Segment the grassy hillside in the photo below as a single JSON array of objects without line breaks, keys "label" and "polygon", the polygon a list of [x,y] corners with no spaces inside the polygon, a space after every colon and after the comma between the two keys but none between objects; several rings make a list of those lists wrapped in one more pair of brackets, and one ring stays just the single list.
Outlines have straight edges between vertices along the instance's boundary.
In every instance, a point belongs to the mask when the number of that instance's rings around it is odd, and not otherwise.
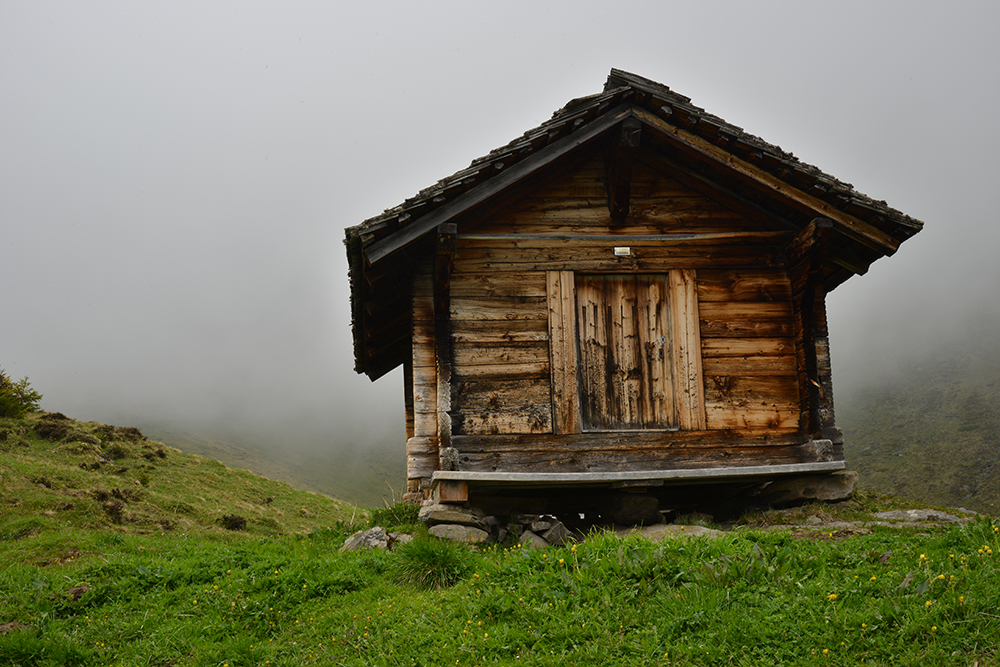
[{"label": "grassy hillside", "polygon": [[[434,539],[412,526],[393,526],[413,516],[388,510],[372,512],[371,521],[417,532],[416,540],[389,552],[339,552],[345,536],[366,524],[353,508],[320,495],[302,492],[145,440],[137,430],[66,420],[57,415],[33,415],[25,420],[0,420],[0,665],[169,665],[229,667],[248,665],[742,665],[775,664],[842,665],[997,665],[1000,652],[1000,527],[985,518],[944,526],[886,526],[872,522],[872,512],[913,505],[868,493],[846,504],[749,515],[733,530],[716,539],[673,537],[661,543],[597,532],[580,544],[542,550],[495,548],[478,551]],[[785,531],[778,523],[812,524]]]},{"label": "grassy hillside", "polygon": [[185,454],[147,438],[137,429],[74,421],[56,413],[33,413],[22,419],[0,419],[0,537],[15,539],[67,528],[84,530],[100,529],[129,534],[172,532],[195,535],[232,533],[222,524],[246,522],[238,532],[256,536],[296,533],[350,518],[357,510],[346,503],[227,467],[213,460]]},{"label": "grassy hillside", "polygon": [[891,377],[874,378],[862,387],[837,394],[837,418],[845,433],[845,455],[851,467],[860,471],[862,486],[934,504],[961,506],[995,515],[1000,509],[1000,351],[993,345],[1000,328],[991,333],[978,331],[975,337],[950,341],[902,364]]},{"label": "grassy hillside", "polygon": [[333,442],[322,435],[303,433],[247,433],[231,427],[174,424],[147,420],[142,423],[142,429],[152,437],[184,452],[208,457],[232,466],[247,469],[270,478],[284,481],[298,488],[311,490],[365,506],[379,507],[401,496],[405,480],[405,453],[403,449],[403,436],[392,429],[374,427],[362,436],[341,428]]}]

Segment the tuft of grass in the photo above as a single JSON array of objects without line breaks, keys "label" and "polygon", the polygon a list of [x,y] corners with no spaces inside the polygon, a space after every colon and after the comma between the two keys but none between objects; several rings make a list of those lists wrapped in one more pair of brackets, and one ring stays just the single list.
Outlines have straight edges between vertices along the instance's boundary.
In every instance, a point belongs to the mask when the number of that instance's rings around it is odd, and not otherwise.
[{"label": "tuft of grass", "polygon": [[369,512],[369,523],[394,531],[411,531],[418,523],[419,506],[412,503],[401,502],[382,508],[374,509]]},{"label": "tuft of grass", "polygon": [[464,545],[431,537],[420,537],[396,548],[394,553],[393,572],[398,581],[413,584],[425,589],[443,589],[452,586],[461,580],[471,571],[474,558],[469,548]]}]

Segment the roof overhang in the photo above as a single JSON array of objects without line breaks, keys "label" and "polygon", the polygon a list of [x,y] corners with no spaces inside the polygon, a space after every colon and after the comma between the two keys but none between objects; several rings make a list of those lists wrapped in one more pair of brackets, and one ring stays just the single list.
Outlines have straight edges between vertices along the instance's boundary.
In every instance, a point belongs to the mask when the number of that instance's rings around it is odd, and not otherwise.
[{"label": "roof overhang", "polygon": [[509,201],[512,196],[619,136],[625,123],[641,125],[642,145],[635,157],[747,216],[797,234],[818,219],[826,220],[828,267],[824,270],[823,283],[828,292],[851,276],[865,273],[875,259],[894,254],[902,242],[920,230],[922,223],[857,192],[852,187],[690,104],[690,100],[657,83],[613,69],[604,92],[569,102],[551,120],[385,213],[346,230],[357,370],[375,379],[400,364],[409,351],[409,293],[404,289],[418,259],[433,247],[431,242],[441,224],[458,222]]}]

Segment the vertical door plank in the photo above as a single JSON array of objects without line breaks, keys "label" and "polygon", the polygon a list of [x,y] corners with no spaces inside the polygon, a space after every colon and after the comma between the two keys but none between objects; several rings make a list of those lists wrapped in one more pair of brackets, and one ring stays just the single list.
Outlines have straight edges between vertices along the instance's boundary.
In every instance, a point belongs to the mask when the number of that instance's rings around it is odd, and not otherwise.
[{"label": "vertical door plank", "polygon": [[577,276],[576,281],[577,321],[579,346],[579,366],[581,417],[583,429],[600,429],[605,425],[608,406],[607,396],[608,392],[606,369],[608,364],[606,315],[604,306],[603,283],[598,277],[588,276]]},{"label": "vertical door plank", "polygon": [[577,327],[575,297],[575,280],[573,271],[550,271],[546,273],[551,374],[552,380],[552,431],[558,434],[581,433],[581,424],[577,362]]},{"label": "vertical door plank", "polygon": [[704,395],[702,384],[701,352],[696,279],[695,270],[670,270],[670,316],[672,329],[675,334],[673,351],[674,361],[674,396],[677,409],[679,428],[687,430],[703,430],[706,426]]},{"label": "vertical door plank", "polygon": [[669,286],[666,276],[649,276],[647,280],[640,281],[637,285],[637,297],[639,305],[639,330],[644,333],[640,348],[644,385],[643,408],[643,422],[649,428],[677,428],[674,406],[672,376],[671,333],[668,320],[669,304]]}]

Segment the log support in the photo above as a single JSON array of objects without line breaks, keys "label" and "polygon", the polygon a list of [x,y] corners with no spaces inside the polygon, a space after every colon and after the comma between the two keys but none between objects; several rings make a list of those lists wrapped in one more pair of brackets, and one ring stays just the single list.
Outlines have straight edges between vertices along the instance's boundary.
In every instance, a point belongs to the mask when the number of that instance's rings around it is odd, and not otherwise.
[{"label": "log support", "polygon": [[456,254],[457,225],[453,223],[446,223],[439,227],[437,236],[433,283],[434,320],[435,324],[435,355],[437,370],[437,436],[440,455],[439,470],[454,470],[456,465],[456,453],[452,447],[451,401],[452,375],[452,355],[450,313],[450,282]]},{"label": "log support", "polygon": [[630,208],[630,197],[633,167],[636,150],[640,144],[642,124],[636,118],[628,118],[622,124],[616,138],[610,146],[607,159],[607,184],[609,213],[611,218],[619,221],[624,219],[628,216]]},{"label": "log support", "polygon": [[832,381],[830,377],[825,309],[825,290],[823,286],[823,269],[825,250],[835,222],[817,217],[785,247],[792,281],[796,342],[799,365],[801,425],[802,434],[810,440],[837,439],[842,442],[833,420]]}]

